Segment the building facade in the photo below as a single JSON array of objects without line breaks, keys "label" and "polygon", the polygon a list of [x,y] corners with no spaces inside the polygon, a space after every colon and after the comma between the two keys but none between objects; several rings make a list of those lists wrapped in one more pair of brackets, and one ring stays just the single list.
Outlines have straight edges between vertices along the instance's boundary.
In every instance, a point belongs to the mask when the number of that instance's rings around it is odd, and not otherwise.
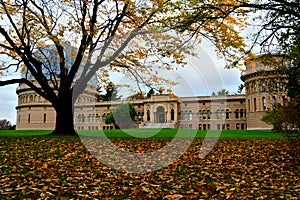
[{"label": "building facade", "polygon": [[[245,94],[222,96],[175,97],[170,95],[153,95],[148,99],[125,101],[121,100],[115,101],[98,102],[96,87],[89,85],[76,101],[74,109],[74,115],[75,129],[80,130],[103,130],[116,128],[113,124],[105,124],[106,115],[114,108],[123,103],[132,103],[137,113],[134,123],[135,127],[144,128],[178,128],[189,129],[212,130],[270,129],[273,127],[261,121],[264,113],[276,103],[284,103],[287,99],[284,86],[286,81],[285,76],[275,69],[265,65],[260,62],[256,61],[246,65],[246,73],[242,74],[241,78],[245,84]],[[16,129],[21,130],[27,130],[39,129],[50,130],[55,128],[55,111],[49,102],[41,97],[24,84],[20,84],[17,90],[18,99]]]}]

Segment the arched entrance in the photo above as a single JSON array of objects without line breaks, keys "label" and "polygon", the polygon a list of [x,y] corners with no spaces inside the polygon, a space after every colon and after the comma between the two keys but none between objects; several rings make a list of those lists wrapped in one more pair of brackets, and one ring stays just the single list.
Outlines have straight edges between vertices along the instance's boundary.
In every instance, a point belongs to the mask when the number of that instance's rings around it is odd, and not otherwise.
[{"label": "arched entrance", "polygon": [[157,113],[156,111],[157,115],[156,118],[158,123],[165,123],[166,121],[166,115],[165,110],[163,106],[159,106],[157,109]]}]

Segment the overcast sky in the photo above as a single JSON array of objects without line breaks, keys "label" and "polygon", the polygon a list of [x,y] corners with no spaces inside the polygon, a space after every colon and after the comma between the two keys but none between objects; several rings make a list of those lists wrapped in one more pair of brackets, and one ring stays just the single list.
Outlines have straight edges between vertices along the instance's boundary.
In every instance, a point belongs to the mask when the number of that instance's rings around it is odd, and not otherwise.
[{"label": "overcast sky", "polygon": [[[242,82],[240,79],[240,70],[238,69],[224,70],[225,61],[218,59],[212,47],[207,44],[202,44],[200,48],[197,50],[198,56],[193,58],[187,58],[188,66],[183,68],[179,68],[175,71],[168,71],[162,76],[181,83],[172,89],[177,96],[193,96],[210,95],[213,91],[216,92],[224,88],[229,90],[230,94],[236,93],[238,87]],[[9,86],[0,87],[0,119],[7,119],[13,123],[11,124],[16,124],[16,114],[17,98],[16,89],[17,85],[11,85]]]}]

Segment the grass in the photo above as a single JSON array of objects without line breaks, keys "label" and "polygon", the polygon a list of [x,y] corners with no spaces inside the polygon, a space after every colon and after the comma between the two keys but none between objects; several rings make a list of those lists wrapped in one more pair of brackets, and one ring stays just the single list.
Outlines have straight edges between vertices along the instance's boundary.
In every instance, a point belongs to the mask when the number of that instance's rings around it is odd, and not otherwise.
[{"label": "grass", "polygon": [[23,137],[34,136],[47,135],[51,133],[51,130],[0,130],[0,137],[5,136],[12,136]]},{"label": "grass", "polygon": [[[114,130],[96,131],[82,130],[78,131],[80,136],[92,136],[103,137],[105,133],[105,135],[110,138],[121,138],[125,139],[138,138],[154,138],[167,139],[174,138],[178,133],[178,137],[183,138],[191,138],[195,137],[200,139],[205,137],[208,133],[208,137],[212,138],[229,139],[242,139],[261,138],[278,139],[282,139],[287,138],[285,133],[274,133],[270,131],[266,130],[230,130],[222,131],[219,137],[220,131],[209,131],[209,132],[201,130],[172,129],[126,129],[124,130]],[[0,137],[11,136],[23,137],[34,136],[44,136],[50,134],[52,130],[0,130]]]}]

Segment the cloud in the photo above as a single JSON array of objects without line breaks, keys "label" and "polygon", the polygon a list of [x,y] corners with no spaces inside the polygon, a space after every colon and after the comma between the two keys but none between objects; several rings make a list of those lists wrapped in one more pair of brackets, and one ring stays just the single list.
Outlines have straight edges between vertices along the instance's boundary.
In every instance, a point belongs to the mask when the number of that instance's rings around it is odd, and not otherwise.
[{"label": "cloud", "polygon": [[15,107],[17,106],[17,98],[16,89],[17,85],[10,85],[6,86],[0,87],[0,95],[1,93],[0,100],[0,119],[7,119],[13,124],[15,124],[16,120],[16,111]]}]

